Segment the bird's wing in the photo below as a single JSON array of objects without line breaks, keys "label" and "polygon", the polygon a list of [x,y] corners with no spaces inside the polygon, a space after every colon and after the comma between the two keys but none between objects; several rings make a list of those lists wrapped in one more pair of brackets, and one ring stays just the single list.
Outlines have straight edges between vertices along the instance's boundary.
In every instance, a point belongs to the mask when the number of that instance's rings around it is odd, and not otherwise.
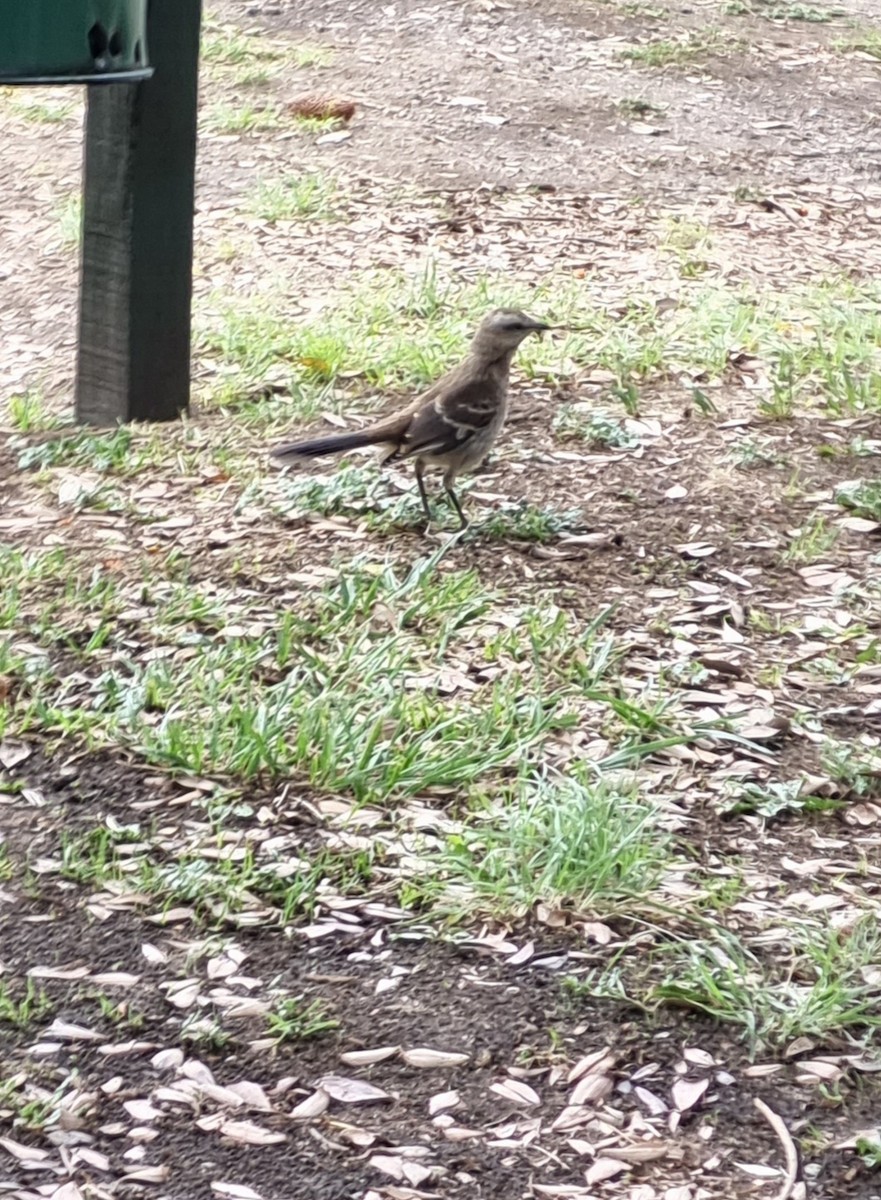
[{"label": "bird's wing", "polygon": [[444,454],[462,446],[470,438],[487,427],[497,415],[504,398],[483,379],[471,377],[441,390],[433,388],[413,415],[398,452],[401,457],[422,454]]}]

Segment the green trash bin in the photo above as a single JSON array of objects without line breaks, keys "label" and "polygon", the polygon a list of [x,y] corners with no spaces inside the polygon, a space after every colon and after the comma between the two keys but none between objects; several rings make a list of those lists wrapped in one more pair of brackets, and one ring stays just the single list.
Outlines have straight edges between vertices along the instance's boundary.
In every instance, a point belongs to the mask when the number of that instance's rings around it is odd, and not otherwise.
[{"label": "green trash bin", "polygon": [[147,0],[0,0],[0,86],[10,84],[28,84],[136,82],[149,78],[153,72],[148,63],[146,33]]}]

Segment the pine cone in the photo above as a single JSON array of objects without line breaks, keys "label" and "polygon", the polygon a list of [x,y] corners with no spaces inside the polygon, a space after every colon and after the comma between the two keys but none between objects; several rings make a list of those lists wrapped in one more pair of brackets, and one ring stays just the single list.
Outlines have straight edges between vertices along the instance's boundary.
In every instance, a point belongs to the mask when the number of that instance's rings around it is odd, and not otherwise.
[{"label": "pine cone", "polygon": [[355,102],[338,97],[313,93],[308,93],[289,101],[286,108],[295,116],[319,119],[337,119],[347,122],[352,118],[356,110]]}]

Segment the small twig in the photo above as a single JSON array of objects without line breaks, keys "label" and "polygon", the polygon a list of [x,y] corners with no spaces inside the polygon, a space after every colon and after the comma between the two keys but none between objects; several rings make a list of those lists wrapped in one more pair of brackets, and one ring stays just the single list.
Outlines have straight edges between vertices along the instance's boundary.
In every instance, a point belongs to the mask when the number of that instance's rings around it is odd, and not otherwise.
[{"label": "small twig", "polygon": [[757,201],[758,205],[766,211],[771,212],[778,212],[785,216],[791,223],[797,226],[801,224],[799,218],[794,214],[792,210],[778,201],[770,197],[764,197]]},{"label": "small twig", "polygon": [[[783,1187],[775,1200],[789,1200],[793,1196],[795,1187],[799,1180],[799,1154],[794,1142],[782,1118],[769,1107],[765,1102],[758,1098],[754,1098],[754,1106],[768,1122],[778,1138],[784,1150],[786,1178]],[[807,1194],[803,1183],[799,1190],[799,1200]]]}]

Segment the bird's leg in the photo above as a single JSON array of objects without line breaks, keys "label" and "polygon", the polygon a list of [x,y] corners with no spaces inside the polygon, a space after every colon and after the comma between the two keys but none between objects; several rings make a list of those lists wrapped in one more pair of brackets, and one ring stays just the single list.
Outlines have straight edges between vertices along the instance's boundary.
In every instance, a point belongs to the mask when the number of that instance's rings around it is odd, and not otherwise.
[{"label": "bird's leg", "polygon": [[420,495],[422,506],[426,517],[427,527],[431,526],[432,517],[424,482],[424,466],[421,460],[417,459],[415,463],[415,473]]},{"label": "bird's leg", "polygon": [[445,490],[460,520],[460,529],[464,530],[468,525],[468,521],[464,514],[461,505],[455,492],[450,484],[445,484]]}]

